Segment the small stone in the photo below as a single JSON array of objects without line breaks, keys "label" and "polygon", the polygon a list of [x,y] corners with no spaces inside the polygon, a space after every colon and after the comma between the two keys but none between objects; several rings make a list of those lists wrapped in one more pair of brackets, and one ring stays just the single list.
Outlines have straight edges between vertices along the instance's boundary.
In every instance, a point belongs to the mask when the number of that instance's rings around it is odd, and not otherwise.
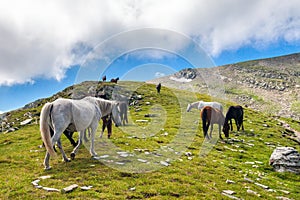
[{"label": "small stone", "polygon": [[255,163],[259,164],[263,164],[263,162],[259,161],[255,161]]},{"label": "small stone", "polygon": [[145,123],[149,121],[147,120],[136,120],[136,122],[140,122]]},{"label": "small stone", "polygon": [[269,187],[265,185],[255,182],[254,184],[258,186],[263,188],[264,189],[269,189]]},{"label": "small stone", "polygon": [[254,183],[254,181],[246,177],[244,177],[244,180],[251,183]]},{"label": "small stone", "polygon": [[247,162],[244,163],[247,164],[254,165],[256,163],[252,162],[247,161]]},{"label": "small stone", "polygon": [[147,163],[149,161],[142,159],[137,159],[138,161],[143,163]]},{"label": "small stone", "polygon": [[100,159],[108,158],[110,156],[108,155],[101,155],[103,156],[94,157]]},{"label": "small stone", "polygon": [[80,187],[80,189],[85,191],[89,190],[94,186],[84,186]]},{"label": "small stone", "polygon": [[42,180],[47,179],[52,177],[49,175],[45,175],[47,176],[42,176],[38,178],[40,179],[44,179]]},{"label": "small stone", "polygon": [[170,164],[164,161],[160,161],[160,164],[165,166],[169,166]]},{"label": "small stone", "polygon": [[115,164],[120,165],[125,165],[125,163],[121,162],[115,162]]},{"label": "small stone", "polygon": [[292,200],[286,197],[279,196],[277,197],[276,198],[276,199],[285,200]]},{"label": "small stone", "polygon": [[256,192],[252,190],[248,189],[247,192],[247,193],[255,195],[259,197],[262,196]]},{"label": "small stone", "polygon": [[232,195],[236,193],[237,192],[230,190],[224,190],[221,192],[227,194]]},{"label": "small stone", "polygon": [[190,152],[186,152],[185,155],[189,157],[190,156],[192,156],[192,153]]},{"label": "small stone", "polygon": [[136,189],[136,187],[133,187],[128,190],[132,191],[135,191]]},{"label": "small stone", "polygon": [[67,193],[71,192],[77,188],[78,188],[78,185],[76,184],[72,184],[74,185],[71,185],[67,187],[62,189],[61,192],[63,193]]},{"label": "small stone", "polygon": [[286,194],[290,194],[290,192],[285,190],[279,190],[282,192]]},{"label": "small stone", "polygon": [[40,184],[37,184],[41,181],[38,179],[36,180],[35,180],[31,182],[33,186],[38,186]]},{"label": "small stone", "polygon": [[235,184],[235,182],[231,180],[227,179],[226,182],[228,184]]},{"label": "small stone", "polygon": [[41,188],[49,192],[59,192],[61,191],[55,188],[45,187],[43,187]]}]

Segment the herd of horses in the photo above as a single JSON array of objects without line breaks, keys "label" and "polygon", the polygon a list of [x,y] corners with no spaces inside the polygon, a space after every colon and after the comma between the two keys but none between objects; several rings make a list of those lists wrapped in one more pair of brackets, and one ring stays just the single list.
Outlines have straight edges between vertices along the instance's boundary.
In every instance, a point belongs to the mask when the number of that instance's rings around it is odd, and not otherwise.
[{"label": "herd of horses", "polygon": [[[71,159],[74,159],[83,140],[87,141],[87,133],[89,136],[90,144],[90,153],[93,157],[97,157],[94,147],[95,134],[100,120],[103,120],[102,130],[100,136],[101,138],[106,127],[108,131],[108,138],[110,138],[112,133],[112,121],[117,126],[128,124],[128,119],[127,115],[128,109],[128,103],[123,101],[108,100],[101,98],[88,96],[80,100],[65,99],[61,98],[50,103],[46,103],[41,110],[40,119],[40,129],[42,140],[47,151],[44,160],[44,165],[46,170],[50,169],[49,161],[50,157],[56,155],[56,150],[53,144],[56,144],[60,151],[65,162],[70,162],[70,159],[66,155],[62,147],[60,138],[63,133],[70,141],[74,148],[71,154]],[[218,123],[219,129],[219,136],[222,140],[221,133],[221,127],[223,126],[222,130],[227,138],[229,137],[229,130],[233,131],[232,123],[232,119],[234,119],[238,130],[244,130],[243,123],[243,108],[240,106],[230,106],[224,118],[223,107],[219,102],[210,102],[198,101],[187,105],[187,113],[193,108],[201,110],[200,115],[202,122],[204,137],[208,139],[212,138],[213,125]],[[77,143],[72,137],[74,132],[79,132],[79,138]],[[159,94],[161,85],[157,88]],[[207,133],[210,126],[210,134]]]}]

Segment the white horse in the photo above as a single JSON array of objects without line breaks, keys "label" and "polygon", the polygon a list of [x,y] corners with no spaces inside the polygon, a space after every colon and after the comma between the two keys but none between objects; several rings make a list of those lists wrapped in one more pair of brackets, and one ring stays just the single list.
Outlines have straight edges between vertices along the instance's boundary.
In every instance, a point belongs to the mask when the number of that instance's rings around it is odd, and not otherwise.
[{"label": "white horse", "polygon": [[198,102],[194,102],[190,104],[188,104],[187,109],[186,111],[189,112],[191,112],[189,111],[193,108],[197,108],[195,109],[201,110],[203,107],[208,106],[215,108],[221,111],[222,112],[223,112],[223,108],[222,104],[221,104],[217,102],[212,102],[196,101]]},{"label": "white horse", "polygon": [[[77,152],[82,142],[85,130],[89,130],[91,134],[91,139],[90,154],[93,156],[98,156],[94,150],[94,141],[95,133],[97,129],[100,118],[112,112],[113,120],[117,126],[121,124],[120,115],[120,111],[117,102],[94,97],[86,97],[80,100],[62,99],[58,99],[51,103],[46,103],[43,107],[41,111],[40,120],[40,128],[42,139],[45,145],[47,151],[45,157],[44,161],[44,165],[46,170],[50,169],[49,162],[50,156],[56,155],[53,146],[56,142],[65,162],[70,162],[70,160],[66,155],[62,147],[60,138],[63,131],[71,125],[74,129],[74,130],[79,132],[79,139],[78,144],[73,150],[71,154],[71,158],[74,159]],[[54,130],[54,134],[51,139],[50,133],[49,126]]]}]

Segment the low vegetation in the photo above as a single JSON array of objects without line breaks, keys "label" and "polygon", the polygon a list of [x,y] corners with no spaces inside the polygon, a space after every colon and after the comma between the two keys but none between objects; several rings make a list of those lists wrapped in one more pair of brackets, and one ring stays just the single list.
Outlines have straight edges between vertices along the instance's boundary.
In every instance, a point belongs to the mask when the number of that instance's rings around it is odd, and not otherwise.
[{"label": "low vegetation", "polygon": [[[269,158],[274,149],[278,146],[291,146],[300,151],[299,144],[283,136],[284,128],[272,117],[245,107],[244,132],[232,131],[229,140],[218,140],[215,145],[204,141],[198,110],[194,110],[187,114],[185,110],[187,104],[196,99],[207,101],[211,100],[209,96],[189,92],[170,89],[163,87],[160,94],[156,94],[155,85],[127,82],[120,82],[121,86],[133,89],[142,97],[134,106],[130,106],[130,121],[127,126],[118,128],[114,127],[112,139],[97,138],[96,145],[99,160],[92,159],[86,147],[81,148],[75,160],[69,163],[61,162],[60,152],[56,158],[51,158],[50,163],[53,168],[45,172],[42,165],[46,149],[38,147],[42,144],[38,124],[27,125],[12,133],[0,134],[0,182],[0,199],[39,199],[43,198],[60,199],[173,199],[223,199],[228,198],[222,194],[223,189],[235,191],[234,197],[246,199],[257,199],[258,195],[263,199],[273,199],[282,196],[292,199],[298,199],[300,194],[300,176],[290,173],[275,173],[269,163]],[[61,189],[73,184],[81,186],[93,186],[90,190],[84,191],[79,188],[69,193],[51,192],[35,188],[31,182],[44,175],[50,175],[50,178],[39,181],[40,186]],[[11,118],[21,118],[28,110],[38,114],[42,105],[38,107],[11,113]],[[62,143],[67,154],[71,153],[72,147],[66,137],[62,136]],[[285,119],[291,126],[299,130],[299,121]],[[226,110],[232,103],[222,101]],[[255,183],[266,185],[270,189],[265,189]],[[216,126],[213,135],[218,136]],[[256,191],[256,194],[250,194],[248,190]],[[210,152],[205,146],[211,147]],[[146,114],[153,114],[148,118]]]}]

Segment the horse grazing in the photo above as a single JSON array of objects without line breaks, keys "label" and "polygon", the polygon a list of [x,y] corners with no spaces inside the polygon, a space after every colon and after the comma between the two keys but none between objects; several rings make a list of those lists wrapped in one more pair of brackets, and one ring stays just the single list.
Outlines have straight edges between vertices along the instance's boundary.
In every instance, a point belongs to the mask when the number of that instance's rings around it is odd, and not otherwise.
[{"label": "horse grazing", "polygon": [[114,80],[114,78],[110,80],[110,82],[115,83],[117,83],[119,81],[119,77],[115,78]]},{"label": "horse grazing", "polygon": [[[226,114],[225,120],[223,128],[223,132],[229,134],[229,127],[231,130],[231,131],[233,130],[232,121],[232,119],[234,119],[237,127],[237,131],[241,130],[240,129],[241,126],[243,131],[244,130],[243,121],[243,110],[242,106],[238,106],[240,105],[236,106],[230,106]],[[230,120],[230,127],[229,126],[228,120],[229,122]]]},{"label": "horse grazing", "polygon": [[212,102],[196,101],[198,102],[194,102],[190,104],[188,104],[187,109],[186,111],[189,112],[191,112],[189,111],[193,108],[197,108],[195,109],[201,110],[203,107],[208,106],[215,108],[221,111],[222,112],[223,112],[223,108],[222,104],[221,104],[217,102]]},{"label": "horse grazing", "polygon": [[[56,155],[53,146],[56,142],[65,162],[71,161],[67,157],[62,147],[60,138],[63,131],[67,129],[72,123],[74,130],[79,132],[79,140],[77,146],[73,150],[71,154],[71,158],[74,159],[77,152],[79,148],[82,143],[82,140],[86,130],[89,130],[91,134],[91,140],[90,153],[93,157],[97,155],[94,149],[94,138],[98,123],[102,116],[109,115],[107,114],[112,113],[113,119],[115,123],[119,125],[121,122],[119,112],[118,103],[114,101],[110,101],[94,97],[86,97],[80,100],[62,99],[58,99],[51,103],[46,103],[43,107],[41,111],[40,120],[40,128],[41,136],[47,150],[44,161],[44,165],[46,170],[51,168],[49,164],[50,156]],[[50,130],[49,125],[54,130],[54,134],[51,138],[50,134]]]},{"label": "horse grazing", "polygon": [[[219,138],[222,139],[223,139],[221,135],[221,127],[224,123],[225,118],[224,117],[223,113],[219,110],[209,106],[205,106],[202,110],[201,109],[200,116],[202,120],[202,125],[203,129],[204,137],[209,139],[212,137],[213,125],[214,124],[218,124],[219,126]],[[210,125],[211,125],[210,133],[210,137],[207,133]],[[224,132],[226,138],[228,138],[229,134],[228,134]]]}]

